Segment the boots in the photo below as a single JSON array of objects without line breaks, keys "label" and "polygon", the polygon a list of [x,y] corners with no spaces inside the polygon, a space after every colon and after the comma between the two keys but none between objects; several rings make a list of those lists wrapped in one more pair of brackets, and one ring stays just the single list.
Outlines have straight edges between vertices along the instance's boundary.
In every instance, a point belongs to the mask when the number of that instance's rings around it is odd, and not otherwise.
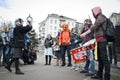
[{"label": "boots", "polygon": [[45,65],[48,65],[48,55],[45,55]]},{"label": "boots", "polygon": [[11,67],[10,63],[7,63],[9,64],[4,67],[10,72],[12,72],[11,68],[9,67]]},{"label": "boots", "polygon": [[1,57],[0,58],[0,66],[2,66]]},{"label": "boots", "polygon": [[16,71],[15,74],[24,74],[19,68],[19,59],[17,57],[15,60],[15,67]]},{"label": "boots", "polygon": [[15,74],[25,74],[19,69],[17,70],[16,70]]},{"label": "boots", "polygon": [[5,67],[9,72],[12,72],[11,68],[10,68],[12,63],[13,63],[15,59],[14,58],[12,59],[11,60]]}]

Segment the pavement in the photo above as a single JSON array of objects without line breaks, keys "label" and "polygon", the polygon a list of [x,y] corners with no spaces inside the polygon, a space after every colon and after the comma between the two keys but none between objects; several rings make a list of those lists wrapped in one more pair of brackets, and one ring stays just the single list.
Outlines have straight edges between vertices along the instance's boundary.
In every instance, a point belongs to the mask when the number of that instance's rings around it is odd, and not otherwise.
[{"label": "pavement", "polygon": [[[7,71],[4,67],[0,67],[0,80],[93,80],[91,79],[89,78],[91,77],[86,77],[85,74],[78,73],[80,72],[80,70],[74,71],[76,70],[71,70],[71,68],[66,66],[64,67],[59,66],[55,66],[55,63],[56,59],[52,59],[52,63],[49,67],[48,64],[46,67],[44,64],[44,58],[43,54],[39,54],[38,57],[38,58],[34,65],[23,65],[21,64],[20,66],[21,70],[26,74],[22,75],[17,75],[13,72],[15,72],[14,65],[12,68],[13,71],[11,73]],[[120,69],[115,68],[111,68],[111,80],[119,80],[120,78],[119,73],[120,75]],[[85,63],[81,63],[81,68],[79,69],[83,69],[82,68],[84,64]],[[97,63],[96,64],[97,66]]]}]

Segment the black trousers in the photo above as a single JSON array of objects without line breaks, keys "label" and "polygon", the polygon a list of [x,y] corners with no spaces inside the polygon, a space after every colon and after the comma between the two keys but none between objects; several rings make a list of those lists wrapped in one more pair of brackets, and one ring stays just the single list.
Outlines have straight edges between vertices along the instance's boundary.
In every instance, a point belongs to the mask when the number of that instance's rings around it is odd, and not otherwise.
[{"label": "black trousers", "polygon": [[62,56],[61,54],[62,58],[62,64],[65,65],[66,63],[66,61],[65,56],[67,50],[68,63],[69,64],[71,65],[71,57],[70,50],[70,46],[67,46],[61,45],[61,52]]},{"label": "black trousers", "polygon": [[15,62],[15,69],[16,71],[20,70],[19,67],[19,58],[12,58],[8,64],[9,67],[11,67],[12,63]]},{"label": "black trousers", "polygon": [[46,66],[48,63],[50,66],[52,57],[51,55],[45,55],[45,62]]},{"label": "black trousers", "polygon": [[104,78],[104,80],[110,80],[110,62],[107,50],[107,41],[101,41],[103,42],[98,42],[98,74],[102,79],[103,73],[103,69],[105,69]]}]

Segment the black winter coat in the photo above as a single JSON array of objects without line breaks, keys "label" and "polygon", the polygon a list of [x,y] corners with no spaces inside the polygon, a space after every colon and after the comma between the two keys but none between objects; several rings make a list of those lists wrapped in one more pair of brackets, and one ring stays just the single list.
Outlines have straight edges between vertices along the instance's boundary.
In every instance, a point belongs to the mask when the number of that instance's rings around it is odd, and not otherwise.
[{"label": "black winter coat", "polygon": [[31,30],[33,28],[28,25],[25,27],[21,26],[17,26],[15,27],[13,32],[14,40],[14,47],[17,48],[23,48],[25,45],[25,34]]},{"label": "black winter coat", "polygon": [[45,48],[52,47],[53,43],[53,39],[52,38],[50,39],[46,38],[44,44]]},{"label": "black winter coat", "polygon": [[120,25],[118,26],[116,26],[115,31],[115,45],[116,47],[120,47]]}]

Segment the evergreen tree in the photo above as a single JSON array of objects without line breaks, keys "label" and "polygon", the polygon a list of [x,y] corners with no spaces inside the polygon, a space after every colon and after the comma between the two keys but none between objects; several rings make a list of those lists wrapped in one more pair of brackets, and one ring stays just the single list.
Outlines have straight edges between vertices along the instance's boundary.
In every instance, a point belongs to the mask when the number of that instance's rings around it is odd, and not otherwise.
[{"label": "evergreen tree", "polygon": [[27,34],[30,36],[30,41],[32,48],[34,48],[38,47],[38,42],[39,38],[38,40],[37,35],[34,29],[32,30]]}]

